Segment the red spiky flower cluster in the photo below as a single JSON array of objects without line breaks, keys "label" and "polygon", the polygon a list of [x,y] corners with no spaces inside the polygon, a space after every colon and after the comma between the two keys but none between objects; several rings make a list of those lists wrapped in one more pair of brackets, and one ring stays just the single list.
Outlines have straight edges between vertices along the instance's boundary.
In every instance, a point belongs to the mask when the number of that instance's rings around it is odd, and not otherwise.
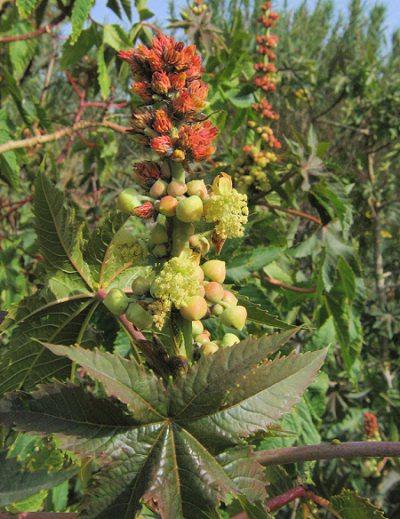
[{"label": "red spiky flower cluster", "polygon": [[364,432],[365,436],[369,439],[375,439],[379,438],[380,435],[379,430],[379,425],[377,417],[374,413],[370,412],[366,411],[368,412],[364,412]]},{"label": "red spiky flower cluster", "polygon": [[[170,37],[160,33],[153,40],[150,47],[141,44],[135,49],[120,52],[119,56],[130,64],[134,80],[132,91],[141,98],[143,105],[134,109],[132,116],[132,131],[142,143],[152,149],[162,158],[167,158],[177,162],[189,160],[200,161],[208,159],[215,150],[212,144],[217,134],[217,129],[200,115],[205,106],[209,87],[200,79],[203,71],[200,57],[197,53],[194,45],[186,46]],[[136,167],[137,176],[147,185],[158,178],[155,169],[142,164]]]},{"label": "red spiky flower cluster", "polygon": [[[279,18],[278,14],[271,10],[271,2],[267,1],[261,6],[262,14],[257,20],[266,30],[265,34],[258,35],[256,38],[257,45],[257,52],[262,56],[262,60],[254,65],[257,74],[254,81],[257,88],[261,89],[264,93],[274,92],[276,89],[276,77],[275,75],[277,70],[275,65],[276,55],[273,49],[278,45],[278,37],[271,33],[271,28],[273,28]],[[280,117],[273,109],[272,106],[267,99],[263,98],[260,102],[253,104],[253,109],[261,113],[263,119],[276,120]],[[281,143],[275,136],[271,128],[268,128],[267,132],[262,132],[268,134],[268,138],[265,139],[268,145],[273,148],[281,148]]]}]

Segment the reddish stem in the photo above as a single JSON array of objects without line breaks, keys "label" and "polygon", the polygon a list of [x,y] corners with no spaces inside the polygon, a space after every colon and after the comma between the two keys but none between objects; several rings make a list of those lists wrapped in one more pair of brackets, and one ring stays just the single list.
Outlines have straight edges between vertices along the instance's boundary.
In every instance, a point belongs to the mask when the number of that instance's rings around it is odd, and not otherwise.
[{"label": "reddish stem", "polygon": [[300,293],[311,294],[316,292],[316,288],[314,287],[307,288],[305,287],[299,287],[287,284],[269,276],[265,276],[265,280],[270,284],[290,291]]},{"label": "reddish stem", "polygon": [[268,208],[271,209],[278,211],[284,212],[293,216],[302,217],[300,218],[306,219],[315,223],[318,225],[322,225],[322,221],[317,217],[310,214],[306,212],[295,209],[289,208],[284,208],[280,206],[272,204],[266,203],[261,204]]},{"label": "reddish stem", "polygon": [[13,35],[0,37],[0,43],[10,43],[18,41],[22,41],[35,38],[47,33],[50,34],[53,30],[55,28],[66,18],[66,13],[62,13],[51,22],[33,31],[22,34]]},{"label": "reddish stem", "polygon": [[288,504],[298,498],[306,496],[306,490],[303,486],[299,486],[289,490],[284,493],[273,498],[267,501],[267,507],[270,512],[274,511]]}]

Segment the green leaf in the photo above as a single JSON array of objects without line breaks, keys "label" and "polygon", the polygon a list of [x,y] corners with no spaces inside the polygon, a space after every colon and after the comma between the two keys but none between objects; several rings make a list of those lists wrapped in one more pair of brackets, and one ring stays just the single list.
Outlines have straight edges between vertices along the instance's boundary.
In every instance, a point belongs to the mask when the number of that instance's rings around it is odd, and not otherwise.
[{"label": "green leaf", "polygon": [[321,366],[326,355],[326,350],[321,350],[314,352],[309,352],[302,355],[292,354],[287,357],[280,358],[253,368],[250,372],[238,379],[235,391],[229,392],[222,404],[221,409],[214,412],[201,415],[201,410],[197,413],[197,417],[182,420],[183,425],[193,434],[201,440],[206,436],[208,443],[217,446],[223,444],[227,445],[237,443],[240,437],[247,436],[262,430],[288,412],[300,399],[301,395],[317,373]]},{"label": "green leaf", "polygon": [[[17,81],[21,79],[25,72],[32,58],[35,56],[37,48],[37,42],[34,38],[33,40],[26,40],[11,42],[8,47],[10,59],[12,66],[13,76]],[[14,35],[23,34],[33,30],[32,24],[25,22],[19,22],[14,24],[12,34]]]},{"label": "green leaf", "polygon": [[227,277],[236,283],[238,283],[250,275],[253,271],[257,271],[276,259],[282,252],[281,248],[273,246],[268,247],[259,247],[255,250],[244,253],[229,260],[227,273]]},{"label": "green leaf", "polygon": [[64,194],[48,180],[44,172],[40,172],[35,183],[34,209],[36,220],[36,227],[40,248],[50,271],[62,271],[65,276],[72,279],[73,284],[81,284],[83,290],[86,285],[90,289],[93,283],[91,277],[90,270],[83,258],[82,251],[85,230],[84,225],[78,222],[74,212],[64,208]]},{"label": "green leaf", "polygon": [[341,494],[337,496],[333,496],[330,500],[332,506],[342,519],[385,519],[384,513],[372,504],[369,500],[364,498],[349,490],[343,490]]},{"label": "green leaf", "polygon": [[[19,181],[19,167],[16,155],[14,151],[11,151],[0,154],[0,178],[9,184],[13,188],[17,188]],[[9,129],[7,121],[7,117],[4,109],[0,111],[0,144],[3,144],[11,139],[11,135]]]},{"label": "green leaf", "polygon": [[238,294],[238,299],[240,304],[246,307],[248,314],[248,320],[256,323],[265,325],[273,328],[286,329],[293,329],[296,327],[285,322],[270,314],[259,305],[250,301],[250,299],[242,295]]},{"label": "green leaf", "polygon": [[71,44],[75,45],[83,29],[84,24],[87,19],[94,4],[94,0],[74,0],[71,16],[72,27]]},{"label": "green leaf", "polygon": [[[13,423],[18,430],[45,435],[54,434],[64,449],[71,450],[83,456],[95,456],[101,467],[80,510],[83,517],[106,518],[113,514],[119,517],[133,516],[137,511],[142,498],[156,501],[161,518],[211,517],[218,502],[236,496],[255,511],[265,498],[263,471],[247,447],[242,446],[241,436],[264,427],[290,408],[321,364],[325,352],[296,355],[268,362],[266,358],[290,338],[292,331],[260,339],[249,339],[201,360],[175,381],[169,381],[169,403],[163,385],[149,372],[145,372],[134,362],[104,353],[53,345],[49,346],[55,353],[67,356],[84,367],[91,377],[102,382],[106,392],[128,405],[132,414],[126,414],[119,403],[98,398],[81,387],[58,383],[40,387],[30,395],[18,392],[7,395],[0,404],[0,422],[9,426]],[[222,422],[226,412],[233,415],[228,424]],[[238,426],[236,412],[240,408],[242,419]],[[234,449],[222,453],[227,443]],[[218,439],[219,432],[224,436]]]},{"label": "green leaf", "polygon": [[39,0],[17,0],[16,4],[21,17],[25,18],[29,16],[35,8],[36,6],[39,2]]},{"label": "green leaf", "polygon": [[11,329],[8,333],[7,341],[1,350],[0,361],[0,394],[19,388],[32,388],[38,383],[48,380],[52,377],[66,377],[69,373],[69,362],[64,358],[56,357],[37,341],[50,342],[57,342],[63,344],[70,344],[74,343],[84,327],[94,299],[90,295],[83,293],[60,299],[55,299],[53,295],[44,290],[22,301],[13,317],[5,323]]},{"label": "green leaf", "polygon": [[24,470],[24,466],[18,462],[15,458],[7,458],[5,451],[0,454],[0,506],[3,507],[12,503],[19,502],[31,496],[44,489],[49,489],[57,485],[70,478],[78,472],[78,468],[69,468],[56,472],[50,472],[42,470],[31,472]]},{"label": "green leaf", "polygon": [[231,390],[237,386],[246,374],[257,369],[259,363],[266,359],[284,345],[295,333],[298,329],[283,332],[279,334],[267,335],[261,338],[248,338],[229,348],[219,349],[214,355],[202,358],[190,368],[186,376],[177,380],[175,387],[171,388],[171,411],[182,420],[198,416],[200,410],[206,414],[219,408],[228,396]]},{"label": "green leaf", "polygon": [[99,47],[97,54],[98,78],[100,88],[103,99],[107,99],[109,97],[111,84],[111,79],[108,72],[107,66],[105,60],[104,51],[104,47],[103,45]]},{"label": "green leaf", "polygon": [[93,46],[95,45],[98,38],[97,31],[95,25],[91,25],[88,29],[82,31],[78,39],[74,45],[70,37],[63,46],[61,61],[61,67],[65,69],[70,67],[79,62],[80,62],[84,55],[88,53]]},{"label": "green leaf", "polygon": [[128,36],[125,32],[120,26],[108,24],[104,26],[103,38],[103,42],[118,52],[123,49],[131,48],[131,43]]},{"label": "green leaf", "polygon": [[168,402],[165,389],[160,381],[153,373],[146,370],[133,360],[125,359],[119,356],[97,350],[92,351],[78,347],[69,347],[52,344],[44,344],[55,355],[68,357],[72,361],[83,367],[92,378],[101,382],[108,396],[113,396],[126,404],[137,421],[141,423],[148,423],[161,418],[167,414]]}]

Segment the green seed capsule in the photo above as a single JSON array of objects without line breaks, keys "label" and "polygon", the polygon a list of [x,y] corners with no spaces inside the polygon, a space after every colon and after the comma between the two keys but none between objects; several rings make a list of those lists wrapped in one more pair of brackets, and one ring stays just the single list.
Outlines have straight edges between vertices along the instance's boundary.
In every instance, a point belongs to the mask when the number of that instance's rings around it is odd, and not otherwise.
[{"label": "green seed capsule", "polygon": [[138,303],[130,303],[126,311],[126,316],[128,320],[134,324],[137,328],[142,329],[146,329],[151,328],[153,323],[153,319],[152,315],[148,312]]},{"label": "green seed capsule", "polygon": [[117,288],[112,288],[108,293],[104,299],[103,303],[108,309],[113,314],[118,316],[124,313],[127,307],[129,302],[128,298],[123,291]]},{"label": "green seed capsule", "polygon": [[132,188],[129,188],[122,191],[119,195],[117,199],[117,209],[127,214],[132,214],[133,210],[137,207],[141,205],[141,203],[139,199],[138,194],[136,190]]},{"label": "green seed capsule", "polygon": [[195,336],[196,336],[202,333],[204,329],[204,327],[201,321],[197,320],[192,322],[192,335]]},{"label": "green seed capsule", "polygon": [[247,316],[247,311],[245,307],[241,306],[233,306],[225,309],[223,313],[221,314],[220,318],[223,324],[227,326],[230,326],[239,330],[242,330],[246,322]]},{"label": "green seed capsule", "polygon": [[221,346],[224,347],[230,347],[239,342],[240,342],[240,339],[236,335],[231,333],[226,333],[228,334],[225,334],[221,342]]},{"label": "green seed capsule", "polygon": [[189,298],[188,305],[180,309],[180,312],[183,318],[191,321],[195,321],[200,320],[206,315],[208,308],[206,300],[200,296],[193,296]]},{"label": "green seed capsule", "polygon": [[194,195],[183,199],[178,203],[176,210],[176,215],[179,220],[185,223],[197,222],[202,218],[203,212],[203,203],[199,196]]},{"label": "green seed capsule", "polygon": [[133,295],[140,296],[144,295],[149,292],[152,280],[143,276],[138,276],[138,277],[134,279],[131,286],[133,294]]},{"label": "green seed capsule", "polygon": [[204,344],[203,344],[201,349],[204,355],[207,356],[211,355],[217,352],[219,348],[216,342],[209,342]]},{"label": "green seed capsule", "polygon": [[219,283],[223,283],[225,279],[226,275],[226,269],[225,262],[220,260],[210,260],[201,265],[205,275],[209,280],[214,281]]}]

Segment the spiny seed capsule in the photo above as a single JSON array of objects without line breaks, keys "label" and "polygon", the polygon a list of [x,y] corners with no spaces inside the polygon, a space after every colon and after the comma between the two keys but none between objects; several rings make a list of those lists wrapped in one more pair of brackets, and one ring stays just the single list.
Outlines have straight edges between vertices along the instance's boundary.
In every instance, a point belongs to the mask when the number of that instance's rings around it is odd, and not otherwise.
[{"label": "spiny seed capsule", "polygon": [[190,196],[194,195],[199,196],[203,201],[208,195],[208,193],[207,188],[203,180],[193,180],[187,183],[187,191]]},{"label": "spiny seed capsule", "polygon": [[143,276],[138,276],[138,277],[134,279],[131,286],[133,295],[140,296],[141,296],[149,292],[152,280]]},{"label": "spiny seed capsule", "polygon": [[183,199],[179,201],[176,211],[176,215],[179,220],[186,223],[197,222],[202,218],[203,212],[203,203],[199,196],[193,195]]},{"label": "spiny seed capsule", "polygon": [[196,336],[202,333],[204,329],[204,327],[201,321],[197,320],[192,322],[192,335],[195,336]]},{"label": "spiny seed capsule", "polygon": [[167,184],[164,180],[160,179],[158,179],[152,186],[149,191],[150,196],[154,198],[160,198],[166,194],[167,190]]},{"label": "spiny seed capsule", "polygon": [[116,315],[120,315],[124,313],[127,307],[129,302],[128,298],[123,291],[117,288],[112,288],[108,293],[104,299],[104,304],[112,314]]},{"label": "spiny seed capsule", "polygon": [[176,210],[178,203],[177,199],[169,195],[165,195],[160,201],[159,208],[159,212],[164,215],[168,217],[172,217],[176,214]]},{"label": "spiny seed capsule", "polygon": [[186,184],[182,182],[179,182],[175,180],[172,180],[168,185],[167,190],[168,194],[175,197],[184,195],[187,192],[188,188]]},{"label": "spiny seed capsule", "polygon": [[226,305],[231,306],[236,306],[238,302],[238,300],[235,295],[231,292],[225,289],[223,298],[222,300]]},{"label": "spiny seed capsule", "polygon": [[208,342],[204,344],[203,344],[201,349],[203,354],[206,356],[212,355],[213,354],[217,352],[219,348],[216,342]]},{"label": "spiny seed capsule", "polygon": [[223,338],[221,342],[221,346],[224,347],[230,347],[239,342],[240,342],[240,339],[234,334],[230,333],[226,333]]},{"label": "spiny seed capsule", "polygon": [[183,318],[191,321],[200,320],[206,315],[208,308],[206,300],[201,296],[193,296],[188,299],[188,304],[180,309],[180,312]]},{"label": "spiny seed capsule", "polygon": [[245,307],[241,306],[234,306],[226,308],[220,317],[222,323],[227,326],[230,326],[239,330],[242,330],[246,322],[247,316],[247,311]]},{"label": "spiny seed capsule", "polygon": [[151,314],[144,309],[139,303],[130,303],[126,311],[126,316],[128,320],[134,324],[137,328],[142,329],[146,329],[151,328],[153,322],[153,318]]},{"label": "spiny seed capsule", "polygon": [[156,245],[164,244],[168,242],[169,239],[167,231],[164,225],[157,223],[153,229],[152,229],[150,237],[150,243]]},{"label": "spiny seed capsule", "polygon": [[205,285],[205,296],[207,300],[213,303],[219,303],[222,299],[224,295],[224,289],[222,285],[214,281],[211,281]]},{"label": "spiny seed capsule", "polygon": [[225,279],[226,275],[226,269],[225,262],[220,260],[210,260],[201,265],[205,275],[209,280],[218,282],[219,283],[223,283]]},{"label": "spiny seed capsule", "polygon": [[117,202],[117,206],[118,210],[127,214],[132,214],[133,210],[137,207],[141,205],[138,195],[137,191],[133,188],[129,188],[124,190],[118,195]]}]

